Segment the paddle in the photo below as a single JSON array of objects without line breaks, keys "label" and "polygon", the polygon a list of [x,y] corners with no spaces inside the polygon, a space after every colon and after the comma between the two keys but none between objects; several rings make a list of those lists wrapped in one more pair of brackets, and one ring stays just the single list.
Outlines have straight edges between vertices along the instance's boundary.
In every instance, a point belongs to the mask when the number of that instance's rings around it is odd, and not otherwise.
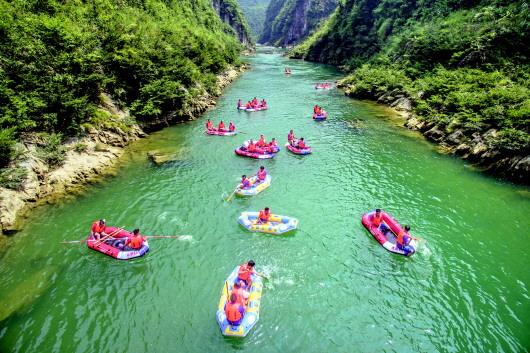
[{"label": "paddle", "polygon": [[174,238],[176,239],[183,238],[191,236],[192,235],[173,235],[169,236],[159,235],[154,235],[152,236],[142,236],[145,238]]},{"label": "paddle", "polygon": [[235,194],[239,188],[239,183],[238,186],[236,188],[232,193],[226,200],[227,202],[231,202],[230,201]]},{"label": "paddle", "polygon": [[100,244],[109,238],[113,237],[113,235],[117,234],[119,231],[124,230],[122,225],[122,227],[121,228],[117,228],[115,231],[110,234],[109,234],[103,238],[98,241],[95,242],[95,245],[99,245]]},{"label": "paddle", "polygon": [[[65,241],[59,242],[62,244],[67,244],[84,243],[86,242],[90,239],[83,239],[83,240]],[[115,234],[116,234],[117,231],[122,230],[123,230],[123,226],[122,228],[119,228],[114,232],[110,234],[103,238],[106,239],[111,236]]]},{"label": "paddle", "polygon": [[255,274],[265,279],[270,280],[270,278],[264,274],[256,271],[254,271]]}]

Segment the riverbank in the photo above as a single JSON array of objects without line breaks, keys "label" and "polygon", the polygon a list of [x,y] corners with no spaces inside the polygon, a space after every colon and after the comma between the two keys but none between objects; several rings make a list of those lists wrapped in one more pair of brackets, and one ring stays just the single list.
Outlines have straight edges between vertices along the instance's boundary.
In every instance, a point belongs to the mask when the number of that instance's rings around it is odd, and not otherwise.
[{"label": "riverbank", "polygon": [[486,173],[504,178],[513,182],[528,185],[530,181],[530,154],[512,154],[509,150],[503,149],[501,144],[495,143],[501,139],[498,129],[492,128],[480,130],[473,126],[462,125],[451,128],[439,124],[434,120],[414,113],[414,106],[418,105],[418,100],[408,95],[401,89],[397,88],[372,90],[363,88],[359,89],[356,85],[363,82],[352,82],[351,76],[339,81],[337,87],[343,89],[346,95],[352,98],[367,99],[386,105],[394,109],[406,119],[404,126],[412,130],[418,131],[430,141],[439,145],[438,152],[455,155],[471,163],[480,170]]},{"label": "riverbank", "polygon": [[53,168],[43,159],[41,151],[47,144],[46,140],[35,134],[25,136],[19,147],[19,158],[9,166],[10,171],[21,171],[22,179],[14,189],[0,187],[0,246],[6,239],[5,235],[13,234],[22,228],[24,216],[33,208],[44,203],[52,203],[61,198],[81,192],[86,184],[96,182],[113,173],[119,158],[130,143],[144,137],[149,133],[177,123],[196,119],[207,110],[216,105],[216,100],[221,94],[223,89],[236,79],[248,66],[243,65],[237,68],[232,67],[217,77],[217,90],[212,94],[205,93],[192,104],[185,106],[182,113],[173,112],[160,119],[151,121],[147,124],[142,124],[134,120],[126,109],[120,109],[109,95],[102,94],[99,109],[107,119],[99,125],[87,127],[84,136],[68,139],[58,148],[64,151],[64,158],[58,167]]}]

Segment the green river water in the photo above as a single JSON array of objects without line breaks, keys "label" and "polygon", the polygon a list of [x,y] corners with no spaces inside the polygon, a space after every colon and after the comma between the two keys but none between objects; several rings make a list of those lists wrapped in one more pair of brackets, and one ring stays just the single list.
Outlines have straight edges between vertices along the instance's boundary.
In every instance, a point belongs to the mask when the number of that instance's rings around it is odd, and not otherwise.
[{"label": "green river water", "polygon": [[[23,231],[10,239],[11,245],[0,261],[0,352],[463,352],[527,352],[530,346],[529,189],[503,182],[475,171],[460,160],[440,154],[420,136],[401,127],[403,121],[384,107],[347,98],[339,91],[315,92],[313,82],[338,79],[339,74],[330,67],[287,59],[264,50],[249,60],[253,67],[225,91],[216,108],[197,121],[167,128],[129,146],[117,175],[89,188],[83,195],[34,210]],[[257,269],[268,274],[262,300],[260,321],[245,339],[223,338],[214,317],[224,281],[235,266],[251,258],[257,262]],[[105,216],[109,225],[141,228],[143,234],[175,235],[190,234],[185,240],[152,239],[148,256],[125,263],[77,245],[62,245],[59,241],[84,238],[92,221]],[[361,214],[377,207],[382,207],[403,224],[411,224],[412,234],[428,240],[411,259],[386,252],[360,224]],[[285,236],[250,233],[236,223],[240,212],[267,206],[274,212],[300,219],[300,230]],[[240,143],[261,133],[279,139],[282,149],[275,159],[262,162],[236,156],[232,150]],[[273,177],[272,186],[256,197],[225,202],[242,173],[253,174],[262,163]],[[233,137],[206,136],[202,131],[205,118],[232,120],[243,133]],[[314,154],[303,157],[292,155],[283,148],[290,127],[314,148]],[[251,113],[235,111],[235,100],[266,97],[270,110]],[[174,153],[178,159],[160,167],[148,161],[146,152],[154,150]],[[313,104],[320,104],[331,114],[328,121],[316,123],[310,119]],[[291,78],[282,73],[286,64],[294,69]]]}]

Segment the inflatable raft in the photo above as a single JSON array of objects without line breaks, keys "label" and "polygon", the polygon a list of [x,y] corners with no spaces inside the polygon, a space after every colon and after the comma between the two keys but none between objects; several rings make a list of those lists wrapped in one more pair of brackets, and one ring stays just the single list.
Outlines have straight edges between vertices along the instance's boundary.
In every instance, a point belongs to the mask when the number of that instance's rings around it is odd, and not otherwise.
[{"label": "inflatable raft", "polygon": [[209,135],[226,136],[232,136],[237,134],[237,132],[235,131],[230,131],[226,130],[218,131],[220,130],[213,128],[215,129],[208,129],[204,132]]},{"label": "inflatable raft", "polygon": [[125,230],[119,230],[119,228],[111,227],[106,227],[105,233],[112,234],[112,239],[102,242],[97,240],[93,237],[89,235],[87,239],[87,246],[91,249],[120,260],[129,260],[135,258],[140,257],[146,254],[149,250],[149,246],[147,240],[144,241],[142,246],[140,249],[130,250],[122,250],[112,245],[118,240],[115,239],[126,238],[132,236],[132,234]]},{"label": "inflatable raft", "polygon": [[258,159],[270,159],[275,157],[276,153],[261,153],[251,152],[247,151],[245,146],[239,146],[235,151],[236,154],[242,156]]},{"label": "inflatable raft", "polygon": [[247,229],[252,232],[259,232],[273,234],[282,234],[288,232],[297,228],[299,221],[295,218],[284,216],[272,214],[269,222],[262,224],[257,223],[258,217],[259,212],[243,212],[240,216],[238,221],[241,225]]},{"label": "inflatable raft", "polygon": [[288,150],[295,154],[302,155],[312,154],[312,148],[308,146],[305,148],[300,149],[300,148],[295,147],[288,143],[285,144],[285,145]]},{"label": "inflatable raft", "polygon": [[233,285],[237,279],[238,276],[239,266],[237,266],[228,277],[224,284],[223,290],[220,299],[216,315],[217,321],[221,330],[222,334],[226,336],[245,337],[248,333],[255,325],[259,319],[259,312],[263,286],[261,278],[255,274],[252,275],[252,284],[249,293],[248,301],[243,318],[240,324],[236,326],[234,326],[228,323],[224,310],[225,305],[233,289]]},{"label": "inflatable raft", "polygon": [[[415,253],[417,246],[416,240],[412,238],[409,243],[402,249],[398,248],[396,240],[397,235],[403,228],[389,215],[385,212],[381,212],[382,216],[382,225],[387,227],[375,227],[371,220],[375,210],[362,215],[362,223],[365,227],[380,244],[382,246],[387,250],[393,253],[400,254],[406,256],[410,256]],[[384,233],[382,228],[388,228]]]},{"label": "inflatable raft", "polygon": [[312,118],[314,119],[312,120],[318,121],[322,121],[327,119],[328,113],[326,112],[324,113],[319,115],[315,114],[313,114]]},{"label": "inflatable raft", "polygon": [[237,108],[240,110],[244,110],[248,112],[252,112],[257,111],[267,110],[269,108],[266,106],[261,106],[249,108],[246,108],[246,106],[241,106]]},{"label": "inflatable raft", "polygon": [[250,178],[249,179],[252,184],[250,188],[246,189],[243,189],[239,188],[236,190],[236,194],[240,196],[254,196],[258,194],[262,191],[270,186],[272,178],[268,173],[264,181],[260,183],[256,184],[255,183],[257,180],[257,176],[254,176]]}]

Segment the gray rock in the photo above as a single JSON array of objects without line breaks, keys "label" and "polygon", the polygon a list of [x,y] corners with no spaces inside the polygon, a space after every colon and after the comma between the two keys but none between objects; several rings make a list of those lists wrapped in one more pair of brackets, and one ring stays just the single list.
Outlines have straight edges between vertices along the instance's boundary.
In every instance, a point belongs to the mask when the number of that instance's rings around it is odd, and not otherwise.
[{"label": "gray rock", "polygon": [[457,130],[452,133],[446,138],[446,141],[453,145],[459,145],[463,143],[466,139],[466,137],[463,132],[462,130]]},{"label": "gray rock", "polygon": [[435,126],[425,132],[424,135],[431,140],[438,142],[442,140],[443,139],[445,135],[443,131],[439,130],[437,126]]},{"label": "gray rock", "polygon": [[391,105],[391,107],[395,108],[396,110],[405,111],[411,111],[412,109],[412,103],[410,99],[403,97],[401,97],[394,101]]}]

